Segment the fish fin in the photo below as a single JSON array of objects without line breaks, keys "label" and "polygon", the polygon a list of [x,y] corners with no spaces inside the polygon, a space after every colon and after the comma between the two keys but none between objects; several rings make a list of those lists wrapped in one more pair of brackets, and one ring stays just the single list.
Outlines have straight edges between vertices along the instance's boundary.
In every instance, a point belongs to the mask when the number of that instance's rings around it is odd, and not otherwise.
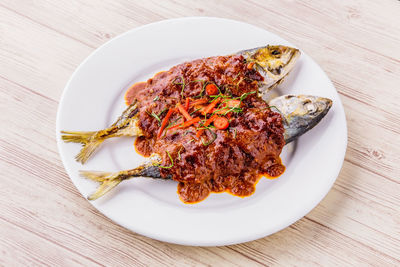
[{"label": "fish fin", "polygon": [[102,182],[108,179],[110,179],[110,176],[114,173],[110,172],[92,171],[83,171],[83,170],[79,172],[81,176],[82,176],[88,179],[99,182]]},{"label": "fish fin", "polygon": [[107,193],[115,187],[121,182],[125,179],[125,177],[124,172],[111,173],[111,172],[86,171],[85,171],[80,171],[80,175],[91,180],[96,181],[101,183],[97,190],[89,196],[86,198],[89,200],[95,200]]},{"label": "fish fin", "polygon": [[110,191],[112,189],[118,185],[122,180],[123,179],[117,179],[113,180],[107,180],[101,183],[101,184],[94,193],[87,197],[88,200],[95,200],[99,198]]},{"label": "fish fin", "polygon": [[96,191],[87,198],[90,200],[94,200],[102,196],[118,185],[121,181],[135,177],[152,178],[162,178],[158,167],[153,165],[156,163],[161,163],[158,157],[154,156],[147,162],[134,169],[115,172],[87,171],[80,171],[80,175],[86,178],[100,183],[100,185]]},{"label": "fish fin", "polygon": [[104,140],[106,138],[98,136],[105,136],[106,131],[103,130],[98,132],[94,131],[83,132],[61,131],[62,135],[61,137],[63,141],[67,142],[80,143],[84,145],[80,152],[76,155],[75,159],[83,164],[85,163],[98,147]]},{"label": "fish fin", "polygon": [[104,138],[90,138],[93,139],[84,144],[84,145],[80,152],[76,155],[75,159],[79,162],[83,164],[89,159],[89,158],[96,150],[104,140]]},{"label": "fish fin", "polygon": [[98,132],[93,131],[85,132],[79,132],[65,131],[61,131],[61,132],[63,135],[61,137],[64,142],[69,142],[87,144],[85,143],[89,142],[90,138],[96,134]]}]

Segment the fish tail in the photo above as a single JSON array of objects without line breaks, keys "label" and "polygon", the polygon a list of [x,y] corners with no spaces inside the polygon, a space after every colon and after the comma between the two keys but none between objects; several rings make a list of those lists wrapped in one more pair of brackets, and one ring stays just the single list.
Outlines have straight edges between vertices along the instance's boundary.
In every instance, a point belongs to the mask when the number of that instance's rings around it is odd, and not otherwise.
[{"label": "fish tail", "polygon": [[63,141],[68,142],[80,143],[84,145],[83,146],[80,152],[76,155],[75,159],[83,164],[88,160],[90,156],[94,153],[99,146],[106,138],[111,137],[107,130],[103,130],[95,132],[83,132],[61,131],[62,135],[61,137]]},{"label": "fish tail", "polygon": [[104,140],[104,138],[93,138],[95,139],[91,140],[83,146],[81,150],[75,157],[76,161],[80,162],[80,163],[84,164],[89,158],[97,149]]},{"label": "fish tail", "polygon": [[61,132],[63,135],[61,137],[63,141],[67,142],[80,143],[85,144],[89,142],[90,138],[96,134],[98,132],[93,131],[85,132],[79,132],[65,131],[61,131]]},{"label": "fish tail", "polygon": [[118,184],[124,180],[124,175],[121,175],[122,172],[113,173],[107,172],[85,171],[80,171],[80,175],[87,178],[101,183],[100,185],[95,192],[90,195],[87,199],[90,200],[95,200],[102,196],[118,185]]},{"label": "fish tail", "polygon": [[[100,185],[95,192],[88,197],[88,200],[95,200],[102,196],[118,185],[121,181],[136,177],[162,179],[158,165],[153,164],[160,164],[161,159],[157,156],[152,156],[149,161],[145,163],[134,169],[115,172],[88,171],[80,171],[80,175],[86,178],[100,183]],[[172,177],[167,177],[168,180]]]},{"label": "fish tail", "polygon": [[92,131],[84,132],[62,131],[60,132],[63,134],[61,137],[63,141],[68,142],[79,143],[83,144],[81,151],[76,155],[75,159],[83,164],[88,160],[88,159],[95,151],[99,146],[107,137],[107,131],[103,130],[98,132]]},{"label": "fish tail", "polygon": [[80,171],[80,175],[91,180],[95,181],[100,183],[100,185],[95,192],[88,197],[88,200],[95,200],[102,196],[118,185],[121,182],[128,179],[141,176],[145,174],[144,169],[147,168],[143,165],[139,167],[131,170],[127,170],[113,173],[111,172],[87,171]]}]

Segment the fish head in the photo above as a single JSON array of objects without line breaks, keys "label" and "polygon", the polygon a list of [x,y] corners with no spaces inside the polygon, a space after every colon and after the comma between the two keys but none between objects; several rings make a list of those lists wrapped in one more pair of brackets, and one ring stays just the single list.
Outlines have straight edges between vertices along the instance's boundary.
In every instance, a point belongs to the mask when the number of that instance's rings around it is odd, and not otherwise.
[{"label": "fish head", "polygon": [[268,102],[272,110],[276,109],[282,116],[285,131],[284,136],[286,143],[289,143],[315,126],[328,112],[332,105],[332,100],[322,97],[307,95],[285,95],[273,99]]},{"label": "fish head", "polygon": [[266,93],[273,88],[283,81],[284,77],[292,70],[296,62],[300,55],[300,51],[298,49],[286,46],[276,45],[268,45],[268,46],[256,48],[239,52],[246,60],[249,64],[253,62],[252,68],[256,69],[263,77],[265,80],[259,83],[259,90],[262,95]]}]

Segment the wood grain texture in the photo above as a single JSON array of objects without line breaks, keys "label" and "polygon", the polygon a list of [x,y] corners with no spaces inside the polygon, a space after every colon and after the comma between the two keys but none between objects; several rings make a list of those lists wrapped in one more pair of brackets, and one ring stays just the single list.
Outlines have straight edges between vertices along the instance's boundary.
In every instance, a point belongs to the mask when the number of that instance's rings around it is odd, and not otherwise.
[{"label": "wood grain texture", "polygon": [[[280,266],[400,266],[400,260],[400,19],[400,2],[395,0],[269,1],[155,1],[107,0],[103,1],[63,0],[1,0],[0,6],[0,265],[8,266],[14,265],[117,266],[130,265],[141,266],[156,265],[179,266],[187,265]],[[55,121],[58,102],[66,82],[78,64],[96,48],[108,40],[132,28],[159,20],[183,16],[216,16],[234,19],[250,23],[280,35],[301,48],[321,65],[333,82],[343,101],[348,123],[348,147],[343,168],[333,188],[321,203],[309,214],[291,226],[269,237],[238,245],[222,247],[188,247],[159,242],[129,231],[115,224],[96,211],[76,190],[64,170],[57,151],[55,136]]]}]

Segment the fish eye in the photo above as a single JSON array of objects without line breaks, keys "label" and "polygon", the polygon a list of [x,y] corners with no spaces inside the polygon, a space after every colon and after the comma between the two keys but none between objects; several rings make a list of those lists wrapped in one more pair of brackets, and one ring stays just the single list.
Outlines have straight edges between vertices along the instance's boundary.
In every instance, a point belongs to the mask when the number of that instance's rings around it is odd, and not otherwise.
[{"label": "fish eye", "polygon": [[278,50],[272,50],[271,53],[273,55],[279,55],[280,53],[280,51]]},{"label": "fish eye", "polygon": [[315,113],[317,111],[317,107],[311,102],[308,102],[304,104],[304,106],[308,113],[311,114]]}]

